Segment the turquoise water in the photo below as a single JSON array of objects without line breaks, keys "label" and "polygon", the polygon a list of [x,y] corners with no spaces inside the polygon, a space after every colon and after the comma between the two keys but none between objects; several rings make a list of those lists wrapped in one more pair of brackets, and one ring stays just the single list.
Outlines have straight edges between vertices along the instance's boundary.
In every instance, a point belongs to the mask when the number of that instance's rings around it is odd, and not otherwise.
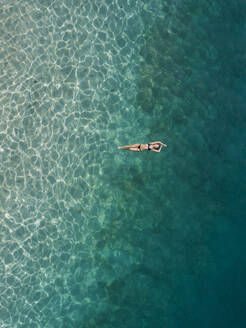
[{"label": "turquoise water", "polygon": [[[0,328],[28,327],[67,328],[126,327],[130,328],[167,327],[245,327],[245,224],[246,162],[245,59],[246,3],[240,0],[130,1],[100,1],[2,0],[0,11],[0,265]],[[169,145],[161,154],[117,151],[118,145],[161,140]]]}]

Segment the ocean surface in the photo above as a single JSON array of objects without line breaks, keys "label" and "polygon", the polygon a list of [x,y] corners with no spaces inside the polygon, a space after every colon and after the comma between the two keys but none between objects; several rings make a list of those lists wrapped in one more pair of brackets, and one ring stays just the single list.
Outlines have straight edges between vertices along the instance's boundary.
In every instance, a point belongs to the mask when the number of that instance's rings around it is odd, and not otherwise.
[{"label": "ocean surface", "polygon": [[[0,0],[0,328],[133,328],[244,328],[246,323],[246,103],[246,2],[241,0]],[[128,144],[152,142],[160,139],[168,145],[161,153],[120,151],[116,147]]]}]

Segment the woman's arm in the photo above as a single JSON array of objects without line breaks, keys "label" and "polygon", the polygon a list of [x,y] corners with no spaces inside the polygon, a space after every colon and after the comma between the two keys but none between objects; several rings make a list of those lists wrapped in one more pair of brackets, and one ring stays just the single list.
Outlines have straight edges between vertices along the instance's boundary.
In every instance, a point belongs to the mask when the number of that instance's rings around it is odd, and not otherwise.
[{"label": "woman's arm", "polygon": [[161,147],[157,150],[153,148],[152,150],[151,148],[151,151],[158,152],[160,152],[162,148],[162,146],[159,146]]},{"label": "woman's arm", "polygon": [[162,143],[160,141],[157,141],[153,142],[148,143],[151,144]]},{"label": "woman's arm", "polygon": [[149,143],[152,144],[160,144],[165,147],[168,146],[160,141],[156,141],[154,142]]}]

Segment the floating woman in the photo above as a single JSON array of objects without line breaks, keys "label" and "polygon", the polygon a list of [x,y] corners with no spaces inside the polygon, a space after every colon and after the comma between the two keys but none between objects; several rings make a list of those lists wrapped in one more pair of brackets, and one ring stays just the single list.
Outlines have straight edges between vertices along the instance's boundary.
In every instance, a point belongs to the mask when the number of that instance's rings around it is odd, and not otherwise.
[{"label": "floating woman", "polygon": [[166,147],[168,146],[160,141],[154,141],[156,142],[151,142],[147,144],[141,144],[139,143],[131,145],[121,146],[123,147],[118,147],[118,149],[121,149],[134,151],[138,151],[138,152],[146,150],[150,151],[159,152],[162,150],[162,147]]}]

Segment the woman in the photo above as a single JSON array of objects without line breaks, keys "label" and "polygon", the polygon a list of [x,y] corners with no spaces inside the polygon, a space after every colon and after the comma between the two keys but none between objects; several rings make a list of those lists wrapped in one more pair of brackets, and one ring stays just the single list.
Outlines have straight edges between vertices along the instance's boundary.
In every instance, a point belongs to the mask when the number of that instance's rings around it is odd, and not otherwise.
[{"label": "woman", "polygon": [[119,147],[117,148],[120,149],[135,151],[139,151],[138,152],[146,150],[150,151],[159,152],[162,150],[162,147],[167,147],[167,145],[159,141],[155,141],[147,144],[136,144]]}]

